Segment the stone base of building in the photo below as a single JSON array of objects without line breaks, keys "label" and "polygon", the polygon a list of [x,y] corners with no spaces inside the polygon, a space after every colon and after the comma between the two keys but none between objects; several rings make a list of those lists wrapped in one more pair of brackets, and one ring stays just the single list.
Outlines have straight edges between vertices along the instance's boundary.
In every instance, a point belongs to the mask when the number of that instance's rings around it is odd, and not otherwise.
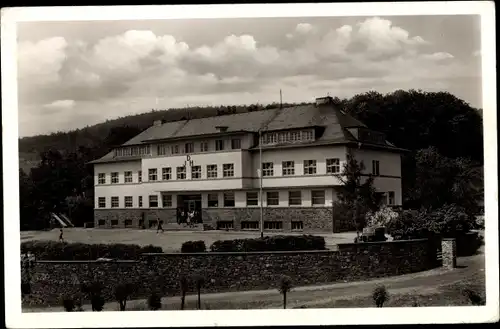
[{"label": "stone base of building", "polygon": [[[344,232],[352,229],[345,224],[332,218],[332,208],[306,207],[288,208],[264,208],[264,230],[282,232],[319,232],[323,233]],[[95,228],[150,228],[155,226],[158,218],[166,224],[177,223],[177,209],[158,208],[160,209],[94,209]],[[212,208],[202,209],[202,216],[203,224],[211,226],[215,229],[245,231],[260,230],[260,208],[255,208]]]}]

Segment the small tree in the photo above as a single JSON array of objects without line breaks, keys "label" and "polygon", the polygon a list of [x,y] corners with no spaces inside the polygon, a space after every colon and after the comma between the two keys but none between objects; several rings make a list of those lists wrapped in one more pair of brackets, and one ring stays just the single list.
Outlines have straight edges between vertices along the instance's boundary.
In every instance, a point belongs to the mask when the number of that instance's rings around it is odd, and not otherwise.
[{"label": "small tree", "polygon": [[130,283],[126,283],[122,284],[119,284],[115,289],[115,297],[116,299],[119,303],[120,307],[120,311],[125,311],[126,307],[126,302],[128,298],[132,295],[134,289],[134,285]]},{"label": "small tree", "polygon": [[337,195],[338,201],[333,203],[334,215],[339,212],[334,209],[339,208],[346,220],[354,226],[356,230],[359,239],[359,233],[366,225],[368,213],[378,211],[381,200],[381,195],[377,193],[373,185],[375,177],[370,174],[367,178],[364,172],[365,168],[364,162],[358,162],[353,156],[352,151],[348,151],[346,161],[341,172],[333,175],[340,181],[340,185],[337,189]]},{"label": "small tree", "polygon": [[376,287],[373,292],[372,297],[376,305],[376,307],[383,307],[383,304],[388,300],[389,296],[385,286],[378,286],[380,287]]},{"label": "small tree", "polygon": [[179,284],[180,282],[181,296],[181,310],[184,310],[185,304],[185,298],[188,288],[188,281],[186,277],[185,276],[181,276]]},{"label": "small tree", "polygon": [[161,302],[161,298],[159,294],[155,292],[152,292],[149,297],[148,300],[148,306],[150,310],[157,310],[161,309],[162,304]]},{"label": "small tree", "polygon": [[200,275],[196,275],[194,279],[197,291],[198,298],[197,307],[199,309],[201,309],[201,289],[205,283],[205,281],[204,277]]},{"label": "small tree", "polygon": [[92,311],[102,311],[105,303],[105,301],[101,294],[102,290],[102,284],[99,282],[93,282],[91,283],[82,283],[80,287],[81,292],[86,295],[88,295],[92,306]]},{"label": "small tree", "polygon": [[75,303],[72,297],[64,296],[62,302],[63,306],[66,312],[73,312],[75,309]]},{"label": "small tree", "polygon": [[290,277],[286,276],[282,276],[280,279],[278,289],[281,294],[283,294],[283,308],[286,309],[287,293],[291,291],[292,285],[292,281]]}]

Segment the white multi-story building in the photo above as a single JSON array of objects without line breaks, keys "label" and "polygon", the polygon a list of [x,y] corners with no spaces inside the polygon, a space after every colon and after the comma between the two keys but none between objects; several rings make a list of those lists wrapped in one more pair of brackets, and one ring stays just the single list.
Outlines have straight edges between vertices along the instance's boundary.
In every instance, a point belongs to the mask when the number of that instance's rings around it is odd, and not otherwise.
[{"label": "white multi-story building", "polygon": [[[149,128],[103,157],[94,161],[95,189],[95,227],[149,227],[159,218],[166,223],[177,223],[182,210],[195,210],[199,221],[217,228],[241,230],[260,230],[261,201],[264,215],[263,230],[304,231],[341,231],[347,229],[332,216],[331,206],[336,197],[335,189],[340,183],[334,174],[342,169],[348,151],[365,164],[367,173],[376,176],[374,184],[377,190],[383,194],[386,204],[401,206],[401,149],[386,141],[383,134],[375,132],[334,106],[329,97],[317,99],[316,104],[172,122],[157,121]],[[262,200],[260,200],[260,160],[262,156]]]}]

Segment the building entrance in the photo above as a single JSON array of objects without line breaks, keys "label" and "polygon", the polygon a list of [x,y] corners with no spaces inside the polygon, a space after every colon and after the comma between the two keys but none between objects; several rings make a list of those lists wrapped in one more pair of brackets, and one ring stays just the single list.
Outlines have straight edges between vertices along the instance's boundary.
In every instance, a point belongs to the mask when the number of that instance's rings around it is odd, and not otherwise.
[{"label": "building entrance", "polygon": [[193,224],[202,223],[202,219],[201,194],[187,194],[183,195],[177,195],[177,221],[179,224],[184,223]]}]

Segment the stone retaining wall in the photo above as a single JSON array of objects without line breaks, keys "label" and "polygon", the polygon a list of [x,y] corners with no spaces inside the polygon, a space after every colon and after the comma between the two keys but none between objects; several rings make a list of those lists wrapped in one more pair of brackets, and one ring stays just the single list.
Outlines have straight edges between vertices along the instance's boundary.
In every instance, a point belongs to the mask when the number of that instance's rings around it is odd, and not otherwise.
[{"label": "stone retaining wall", "polygon": [[[426,240],[406,241],[351,244],[341,244],[338,251],[251,252],[247,253],[214,253],[210,252],[193,254],[148,254],[136,261],[121,261],[106,263],[91,261],[41,261],[36,263],[32,273],[32,295],[22,299],[25,305],[61,305],[61,296],[78,294],[80,282],[99,280],[104,286],[104,296],[108,301],[113,300],[113,289],[118,284],[126,282],[136,283],[137,289],[132,298],[146,298],[152,286],[162,290],[166,296],[180,295],[179,280],[183,275],[189,278],[200,274],[206,281],[203,292],[213,292],[236,291],[275,288],[281,275],[288,275],[292,278],[294,286],[298,286],[350,281],[403,274],[427,270],[439,266],[436,251]],[[189,290],[194,293],[194,287],[192,283]]]}]

